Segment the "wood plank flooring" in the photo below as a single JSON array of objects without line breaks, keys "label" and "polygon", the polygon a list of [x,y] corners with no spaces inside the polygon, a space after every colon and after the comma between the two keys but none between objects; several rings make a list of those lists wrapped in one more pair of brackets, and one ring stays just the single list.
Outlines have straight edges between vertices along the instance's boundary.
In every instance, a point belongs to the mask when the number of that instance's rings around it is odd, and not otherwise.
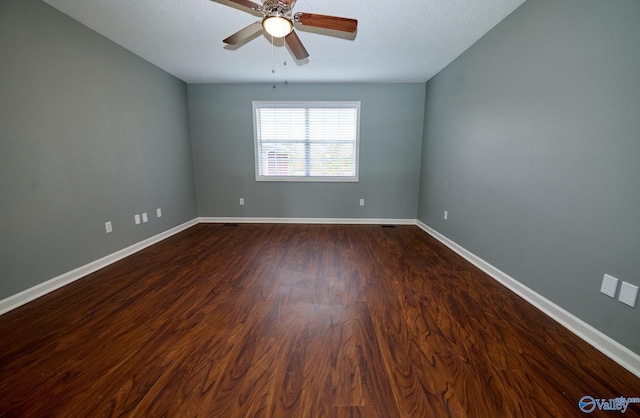
[{"label": "wood plank flooring", "polygon": [[[0,417],[451,417],[583,417],[577,403],[584,394],[602,398],[640,396],[640,380],[418,229],[414,226],[250,225],[225,226],[200,224],[0,317]],[[630,405],[624,416],[640,416],[640,404]],[[617,416],[618,412],[602,412],[600,416]]]}]

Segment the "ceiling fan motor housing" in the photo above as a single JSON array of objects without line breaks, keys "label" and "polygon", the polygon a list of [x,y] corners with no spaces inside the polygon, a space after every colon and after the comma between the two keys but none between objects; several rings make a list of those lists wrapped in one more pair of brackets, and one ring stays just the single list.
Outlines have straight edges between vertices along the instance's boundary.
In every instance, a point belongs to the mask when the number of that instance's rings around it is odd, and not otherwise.
[{"label": "ceiling fan motor housing", "polygon": [[286,4],[281,2],[277,0],[265,0],[262,5],[261,10],[265,15],[267,17],[282,17],[290,20],[292,19],[291,12],[291,5]]}]

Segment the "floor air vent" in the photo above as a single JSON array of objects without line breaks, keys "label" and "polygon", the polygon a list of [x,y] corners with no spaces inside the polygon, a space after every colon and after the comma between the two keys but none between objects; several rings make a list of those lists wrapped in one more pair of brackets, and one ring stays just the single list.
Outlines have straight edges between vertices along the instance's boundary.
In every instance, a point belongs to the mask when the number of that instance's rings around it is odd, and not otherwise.
[{"label": "floor air vent", "polygon": [[237,224],[230,223],[227,223],[223,224],[223,226],[228,227],[236,227],[239,225]]},{"label": "floor air vent", "polygon": [[396,225],[381,225],[382,228],[396,228]]}]

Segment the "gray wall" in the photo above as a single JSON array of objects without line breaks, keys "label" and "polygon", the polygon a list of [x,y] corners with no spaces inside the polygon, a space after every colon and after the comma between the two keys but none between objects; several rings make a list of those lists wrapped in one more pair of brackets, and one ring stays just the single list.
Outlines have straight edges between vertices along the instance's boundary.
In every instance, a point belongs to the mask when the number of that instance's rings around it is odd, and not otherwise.
[{"label": "gray wall", "polygon": [[[275,90],[271,84],[189,84],[189,102],[199,216],[207,217],[281,217],[316,218],[381,218],[416,219],[425,85],[420,84],[279,84]],[[361,101],[360,140],[360,181],[356,183],[256,182],[255,175],[252,100],[340,100]],[[239,197],[245,197],[245,206],[238,206]],[[365,198],[365,207],[359,207],[359,198]]]},{"label": "gray wall", "polygon": [[[633,0],[529,0],[427,84],[427,91],[419,207],[419,219],[629,348],[640,354],[640,307],[634,309],[598,292],[604,272],[640,286],[640,20],[640,2]],[[449,221],[443,221],[443,210],[449,210]]]},{"label": "gray wall", "polygon": [[[1,0],[0,8],[0,299],[14,294],[194,218],[196,214],[188,120],[187,89],[185,84],[38,0]],[[150,214],[150,222],[135,227],[132,216],[145,211]],[[113,221],[114,232],[106,235],[104,222]],[[159,207],[163,209],[163,217],[157,220],[154,210]]]}]

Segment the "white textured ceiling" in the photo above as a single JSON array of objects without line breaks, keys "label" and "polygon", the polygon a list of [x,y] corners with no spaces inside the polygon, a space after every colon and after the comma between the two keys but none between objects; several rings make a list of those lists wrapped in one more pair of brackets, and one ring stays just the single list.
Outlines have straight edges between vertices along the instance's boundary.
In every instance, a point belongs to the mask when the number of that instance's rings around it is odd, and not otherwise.
[{"label": "white textured ceiling", "polygon": [[225,48],[223,39],[260,18],[236,7],[231,7],[221,0],[43,0],[52,6],[143,58],[186,82],[193,83],[228,82],[420,82],[428,80],[463,52],[521,4],[525,0],[394,0],[298,0],[293,11],[341,16],[358,19],[358,30],[354,41],[301,30],[296,31],[311,56],[303,62],[296,62],[285,47],[272,44],[265,36],[261,36],[236,49]]}]

